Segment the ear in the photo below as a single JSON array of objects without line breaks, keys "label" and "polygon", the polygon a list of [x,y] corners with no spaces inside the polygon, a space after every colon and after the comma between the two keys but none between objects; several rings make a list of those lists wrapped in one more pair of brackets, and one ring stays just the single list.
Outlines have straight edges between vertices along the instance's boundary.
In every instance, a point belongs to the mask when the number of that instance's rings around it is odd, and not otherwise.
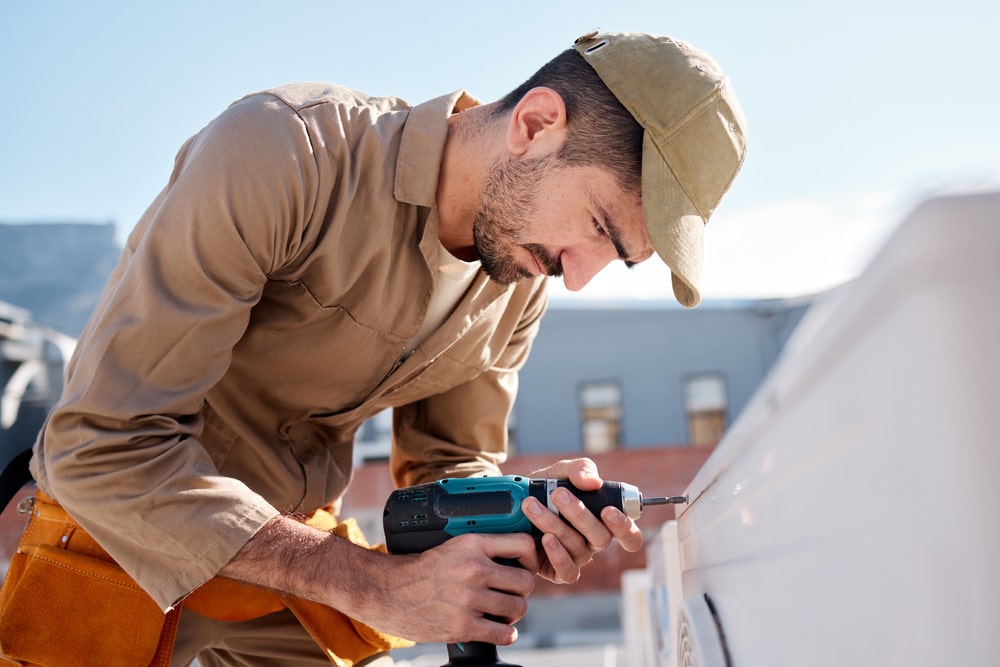
[{"label": "ear", "polygon": [[506,146],[512,155],[527,157],[540,157],[560,148],[566,136],[566,110],[564,101],[556,91],[546,87],[537,87],[528,91],[520,100],[512,111],[507,129]]}]

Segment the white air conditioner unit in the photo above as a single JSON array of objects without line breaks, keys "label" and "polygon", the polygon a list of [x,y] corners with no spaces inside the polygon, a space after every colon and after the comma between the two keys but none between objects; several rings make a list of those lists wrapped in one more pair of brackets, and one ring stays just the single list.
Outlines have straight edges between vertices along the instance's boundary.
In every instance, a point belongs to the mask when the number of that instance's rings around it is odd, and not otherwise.
[{"label": "white air conditioner unit", "polygon": [[675,526],[666,528],[656,568],[676,559],[678,577],[665,576],[673,645],[660,664],[693,667],[791,667],[1000,665],[1000,221],[1000,192],[936,198],[917,207],[860,277],[811,308],[785,348],[783,355],[741,416],[690,485]]}]

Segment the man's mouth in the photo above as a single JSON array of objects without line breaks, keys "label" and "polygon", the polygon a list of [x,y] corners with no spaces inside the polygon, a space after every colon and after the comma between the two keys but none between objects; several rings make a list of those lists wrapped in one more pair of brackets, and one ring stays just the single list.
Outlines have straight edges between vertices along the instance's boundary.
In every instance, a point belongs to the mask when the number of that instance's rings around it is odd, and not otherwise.
[{"label": "man's mouth", "polygon": [[534,264],[532,275],[544,275],[554,277],[560,277],[563,273],[561,263],[549,253],[545,247],[538,244],[526,244],[521,247],[527,250]]},{"label": "man's mouth", "polygon": [[534,266],[530,269],[530,273],[534,276],[545,275],[546,272],[541,262],[535,253],[530,249],[526,248],[531,258]]}]

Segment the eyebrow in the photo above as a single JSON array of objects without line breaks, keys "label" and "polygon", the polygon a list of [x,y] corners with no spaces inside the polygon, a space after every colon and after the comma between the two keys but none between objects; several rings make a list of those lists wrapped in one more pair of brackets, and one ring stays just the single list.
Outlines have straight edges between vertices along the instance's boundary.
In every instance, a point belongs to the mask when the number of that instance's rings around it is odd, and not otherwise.
[{"label": "eyebrow", "polygon": [[619,257],[630,270],[639,263],[628,259],[630,254],[624,246],[623,237],[621,230],[616,223],[602,206],[594,200],[593,204],[607,231],[610,239],[615,247]]}]

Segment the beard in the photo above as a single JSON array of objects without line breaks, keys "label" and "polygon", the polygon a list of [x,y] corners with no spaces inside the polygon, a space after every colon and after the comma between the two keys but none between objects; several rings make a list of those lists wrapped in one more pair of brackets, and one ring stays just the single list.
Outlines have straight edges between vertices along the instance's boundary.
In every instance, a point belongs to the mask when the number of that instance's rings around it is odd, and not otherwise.
[{"label": "beard", "polygon": [[535,200],[541,178],[552,170],[557,161],[553,156],[521,160],[507,158],[492,165],[486,179],[473,225],[473,244],[483,269],[491,279],[505,286],[532,276],[531,272],[518,264],[513,255],[513,248],[520,246],[532,254],[547,275],[562,276],[562,268],[559,262],[543,245],[520,242],[534,209]]}]

